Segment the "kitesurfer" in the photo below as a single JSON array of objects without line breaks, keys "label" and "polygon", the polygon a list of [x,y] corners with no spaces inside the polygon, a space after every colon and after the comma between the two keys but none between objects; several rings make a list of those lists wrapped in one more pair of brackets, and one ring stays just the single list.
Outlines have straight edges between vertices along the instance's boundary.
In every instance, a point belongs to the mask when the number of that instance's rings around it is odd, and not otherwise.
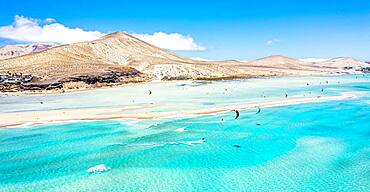
[{"label": "kitesurfer", "polygon": [[236,113],[235,119],[238,119],[240,114],[240,112],[238,110],[234,109],[235,110],[231,110]]}]

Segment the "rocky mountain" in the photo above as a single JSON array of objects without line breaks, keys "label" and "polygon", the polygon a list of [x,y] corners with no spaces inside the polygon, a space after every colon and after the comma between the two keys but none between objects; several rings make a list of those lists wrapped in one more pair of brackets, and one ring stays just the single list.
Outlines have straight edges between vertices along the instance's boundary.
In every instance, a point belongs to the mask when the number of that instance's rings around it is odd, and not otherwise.
[{"label": "rocky mountain", "polygon": [[290,68],[294,66],[301,66],[305,64],[305,62],[301,61],[300,60],[284,56],[278,55],[272,55],[274,56],[270,56],[258,59],[254,61],[252,61],[248,62],[252,65],[261,66],[266,66],[277,67]]},{"label": "rocky mountain", "polygon": [[321,68],[314,66],[310,63],[306,62],[293,58],[285,56],[277,55],[265,57],[253,61],[245,62],[242,64],[238,64],[241,68],[249,72],[253,72],[257,76],[273,76],[294,75],[314,75],[320,74],[335,73],[335,70],[326,68]]},{"label": "rocky mountain", "polygon": [[99,39],[92,41],[57,46],[40,52],[36,52],[4,60],[0,60],[0,74],[11,73],[19,73],[32,75],[34,77],[32,82],[19,85],[12,85],[11,89],[15,90],[71,89],[87,87],[94,87],[131,82],[157,80],[212,79],[244,78],[262,76],[303,75],[337,73],[339,70],[331,67],[320,67],[295,59],[283,56],[273,56],[267,57],[253,61],[243,62],[235,60],[217,61],[208,61],[196,60],[180,56],[145,42],[126,33],[116,32],[105,36]]},{"label": "rocky mountain", "polygon": [[363,67],[370,66],[370,65],[365,62],[349,57],[337,57],[339,58],[335,58],[331,59],[321,62],[314,63],[314,65],[321,67],[337,68],[350,67],[354,67],[359,66]]},{"label": "rocky mountain", "polygon": [[7,59],[33,53],[39,52],[56,46],[59,44],[51,43],[34,43],[32,44],[26,44],[10,45],[6,45],[0,48],[0,60]]}]

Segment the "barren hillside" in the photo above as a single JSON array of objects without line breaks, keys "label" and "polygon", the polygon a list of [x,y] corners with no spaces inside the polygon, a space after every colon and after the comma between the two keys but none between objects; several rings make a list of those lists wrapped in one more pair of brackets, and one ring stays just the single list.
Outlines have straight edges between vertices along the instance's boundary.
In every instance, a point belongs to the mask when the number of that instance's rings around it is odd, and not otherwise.
[{"label": "barren hillside", "polygon": [[29,44],[11,45],[7,45],[3,47],[0,48],[0,60],[7,59],[24,55],[28,54],[33,53],[39,52],[57,46],[57,44],[53,43],[32,43],[34,44]]},{"label": "barren hillside", "polygon": [[[19,89],[44,89],[50,85],[54,85],[50,89],[56,88],[61,89],[85,87],[92,87],[129,82],[156,80],[201,79],[216,79],[241,78],[261,76],[302,75],[307,75],[327,73],[339,73],[343,70],[327,66],[319,66],[303,62],[299,60],[282,56],[272,56],[248,62],[242,62],[234,60],[220,61],[202,61],[182,57],[147,43],[126,33],[117,32],[105,36],[97,40],[59,46],[39,52],[29,54],[4,60],[0,60],[0,74],[11,73],[19,73],[32,75],[34,78],[31,83],[22,84],[18,86]],[[17,90],[16,84],[9,87]]]},{"label": "barren hillside", "polygon": [[314,65],[321,67],[337,68],[350,67],[354,67],[359,66],[363,67],[370,66],[370,65],[364,62],[357,60],[353,58],[347,57],[337,57],[339,58],[335,58],[322,62],[314,63]]}]

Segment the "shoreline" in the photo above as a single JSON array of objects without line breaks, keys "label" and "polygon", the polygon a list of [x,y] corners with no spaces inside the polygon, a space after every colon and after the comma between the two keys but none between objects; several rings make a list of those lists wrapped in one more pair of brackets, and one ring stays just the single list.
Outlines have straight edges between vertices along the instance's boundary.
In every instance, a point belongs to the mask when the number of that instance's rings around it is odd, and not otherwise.
[{"label": "shoreline", "polygon": [[335,76],[356,75],[360,75],[364,73],[340,73],[342,74],[334,73],[319,73],[317,74],[311,74],[303,75],[305,74],[297,75],[290,74],[286,75],[270,75],[260,76],[262,75],[253,76],[237,77],[229,78],[225,77],[225,79],[214,79],[210,78],[200,79],[195,79],[173,80],[156,80],[132,82],[113,84],[106,85],[102,85],[95,87],[86,87],[71,89],[59,89],[53,90],[31,91],[26,91],[6,92],[0,90],[0,95],[6,96],[23,95],[40,95],[59,94],[79,92],[83,92],[96,90],[113,88],[129,86],[136,85],[142,85],[154,83],[158,83],[177,82],[181,83],[182,82],[207,81],[217,82],[220,81],[246,80],[253,79],[269,79],[273,78],[306,77],[331,77]]},{"label": "shoreline", "polygon": [[258,107],[263,108],[267,108],[302,104],[309,103],[314,103],[331,101],[352,99],[357,97],[356,95],[348,92],[345,92],[338,96],[329,96],[309,98],[285,99],[274,101],[265,102],[241,105],[229,107],[222,107],[197,110],[185,111],[181,112],[177,111],[161,112],[152,112],[130,113],[130,110],[147,109],[159,106],[155,104],[149,104],[130,106],[110,108],[94,108],[72,109],[68,109],[44,111],[13,112],[9,113],[0,113],[0,120],[1,118],[0,128],[8,128],[31,124],[32,125],[45,124],[58,122],[77,121],[94,121],[103,120],[126,119],[155,119],[178,118],[192,117],[197,116],[210,115],[214,115],[229,112],[233,109],[244,110],[254,109]]}]

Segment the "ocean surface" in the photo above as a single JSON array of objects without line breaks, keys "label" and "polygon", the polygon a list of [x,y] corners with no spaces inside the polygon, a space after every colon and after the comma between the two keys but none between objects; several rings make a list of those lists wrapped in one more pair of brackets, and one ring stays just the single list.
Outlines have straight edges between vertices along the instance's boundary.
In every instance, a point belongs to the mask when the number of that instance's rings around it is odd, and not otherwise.
[{"label": "ocean surface", "polygon": [[[210,82],[202,81],[191,81],[142,84],[61,94],[0,96],[0,113],[103,107],[118,107],[154,103],[157,107],[137,109],[137,112],[185,111],[229,106],[234,109],[243,104],[282,100],[287,93],[288,98],[311,98],[325,96],[333,96],[348,92],[357,96],[353,99],[264,108],[257,114],[257,109],[240,111],[240,117],[236,120],[233,112],[211,115],[177,118],[139,120],[135,119],[121,119],[117,120],[58,122],[39,125],[24,125],[16,127],[0,129],[0,191],[253,191],[370,191],[370,76],[356,75],[316,77],[291,77]],[[107,169],[100,171],[88,172],[100,165]]]}]

